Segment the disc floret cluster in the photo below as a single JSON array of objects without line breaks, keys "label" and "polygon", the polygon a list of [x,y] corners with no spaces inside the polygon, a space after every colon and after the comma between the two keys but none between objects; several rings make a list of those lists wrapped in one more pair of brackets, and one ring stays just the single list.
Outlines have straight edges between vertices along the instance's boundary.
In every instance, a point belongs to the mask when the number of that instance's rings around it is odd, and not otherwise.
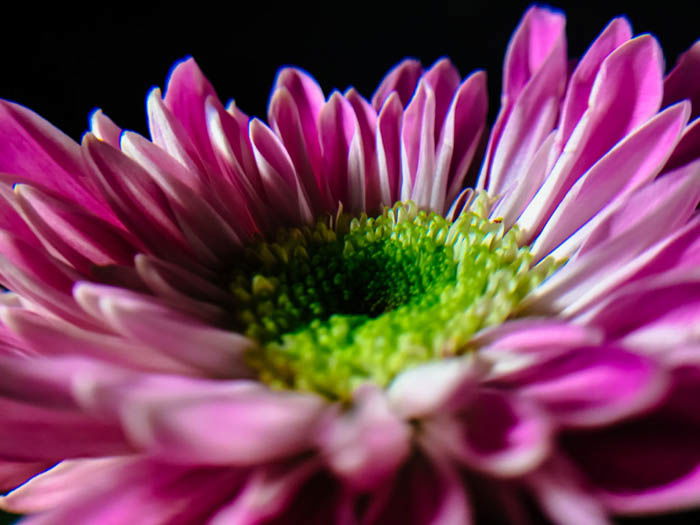
[{"label": "disc floret cluster", "polygon": [[517,244],[517,228],[506,231],[498,220],[490,220],[474,208],[461,213],[453,222],[436,213],[423,211],[414,202],[399,202],[376,217],[350,217],[342,213],[319,220],[314,225],[283,229],[270,241],[258,241],[247,248],[243,262],[234,272],[230,288],[238,303],[236,328],[262,345],[249,355],[250,364],[259,372],[261,380],[274,387],[316,392],[334,399],[348,398],[354,389],[367,380],[385,386],[402,370],[426,361],[468,353],[470,337],[484,327],[498,324],[513,314],[521,300],[551,272],[555,264],[549,258],[533,268],[530,250]]}]

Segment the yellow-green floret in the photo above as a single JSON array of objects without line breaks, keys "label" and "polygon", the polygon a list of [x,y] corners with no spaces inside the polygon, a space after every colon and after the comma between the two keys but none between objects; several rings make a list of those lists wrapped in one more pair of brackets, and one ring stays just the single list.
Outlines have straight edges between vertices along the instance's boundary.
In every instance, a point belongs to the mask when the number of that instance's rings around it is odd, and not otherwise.
[{"label": "yellow-green floret", "polygon": [[375,218],[364,216],[352,219],[342,214],[333,219],[320,220],[313,226],[283,229],[272,239],[251,244],[244,253],[244,262],[235,270],[230,287],[238,304],[236,328],[260,343],[260,347],[248,355],[249,364],[258,372],[260,380],[274,387],[315,392],[333,399],[346,399],[357,386],[369,380],[385,387],[403,369],[431,360],[469,352],[469,339],[480,329],[503,322],[512,313],[520,301],[552,271],[552,262],[531,267],[532,257],[527,247],[519,247],[514,228],[506,232],[498,221],[491,221],[474,211],[465,211],[453,223],[435,213],[422,211],[412,202],[398,203]]}]

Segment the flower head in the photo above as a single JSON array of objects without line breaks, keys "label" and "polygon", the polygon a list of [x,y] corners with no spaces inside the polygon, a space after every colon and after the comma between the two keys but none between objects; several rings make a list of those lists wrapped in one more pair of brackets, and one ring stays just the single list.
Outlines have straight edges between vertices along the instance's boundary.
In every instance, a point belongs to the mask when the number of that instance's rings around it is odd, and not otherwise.
[{"label": "flower head", "polygon": [[692,402],[700,392],[697,322],[700,317],[699,243],[700,157],[699,85],[697,43],[664,79],[662,51],[651,35],[634,36],[626,19],[613,19],[570,72],[567,64],[563,14],[532,7],[525,15],[506,53],[501,112],[487,134],[485,73],[462,77],[446,58],[427,69],[406,59],[387,75],[369,102],[353,89],[327,97],[305,71],[284,68],[277,77],[266,123],[223,104],[191,58],[174,67],[164,96],[156,89],[147,98],[151,140],[120,128],[99,111],[93,114],[91,131],[79,146],[28,109],[0,101],[0,280],[7,289],[0,307],[0,419],[4,425],[0,451],[4,509],[30,514],[29,523],[443,523],[516,521],[530,517],[564,523],[603,522],[611,515],[661,512],[700,505],[700,426]]}]

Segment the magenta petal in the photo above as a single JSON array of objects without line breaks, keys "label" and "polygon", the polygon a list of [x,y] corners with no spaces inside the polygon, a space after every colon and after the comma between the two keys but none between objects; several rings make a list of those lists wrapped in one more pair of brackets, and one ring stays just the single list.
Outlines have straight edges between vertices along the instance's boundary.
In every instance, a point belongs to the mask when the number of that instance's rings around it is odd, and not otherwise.
[{"label": "magenta petal", "polygon": [[[583,225],[601,213],[604,208],[613,204],[651,180],[658,174],[673,150],[687,121],[690,109],[688,103],[682,103],[669,108],[650,120],[625,138],[600,160],[574,184],[556,209],[538,237],[533,247],[536,260],[544,257]],[[586,225],[588,232],[595,225]],[[573,251],[575,244],[568,250]]]},{"label": "magenta petal", "polygon": [[700,421],[697,416],[696,401],[700,393],[700,374],[696,366],[676,369],[673,390],[667,401],[649,416],[620,425],[582,433],[576,432],[565,437],[564,446],[576,464],[586,475],[588,480],[597,490],[597,496],[613,511],[628,513],[639,513],[673,511],[697,505],[700,501],[700,451],[697,445],[700,434]]},{"label": "magenta petal", "polygon": [[370,501],[369,507],[362,523],[368,525],[380,525],[392,523],[407,525],[450,525],[459,524],[468,525],[472,522],[471,511],[463,483],[453,466],[442,458],[431,458],[421,455],[416,455],[404,467],[395,478],[393,483],[377,493]]},{"label": "magenta petal", "polygon": [[561,147],[566,143],[588,107],[588,103],[595,79],[602,64],[609,54],[632,37],[632,30],[628,21],[624,18],[616,18],[610,22],[604,30],[592,44],[577,65],[569,81],[566,95],[562,105],[562,111],[557,140]]},{"label": "magenta petal", "polygon": [[24,176],[31,180],[56,191],[60,194],[80,204],[96,215],[110,222],[114,222],[114,216],[91,183],[77,144],[36,114],[21,106],[0,100],[0,172]]},{"label": "magenta petal", "polygon": [[484,374],[483,364],[466,357],[429,362],[407,370],[397,376],[389,387],[387,395],[393,410],[402,417],[406,419],[425,417],[439,412],[456,410],[464,404],[476,391],[476,384],[479,377]]},{"label": "magenta petal", "polygon": [[198,369],[203,373],[217,377],[236,377],[249,375],[248,368],[244,361],[244,354],[254,343],[237,333],[212,327],[202,323],[162,304],[150,297],[116,288],[85,283],[80,283],[75,290],[76,299],[84,306],[96,305],[96,311],[91,313],[98,315],[119,334],[143,344],[172,358]]},{"label": "magenta petal", "polygon": [[90,131],[99,139],[111,145],[112,147],[119,148],[120,138],[122,131],[116,124],[99,109],[92,113],[90,120]]},{"label": "magenta petal", "polygon": [[481,389],[465,410],[452,418],[426,423],[426,432],[437,442],[441,442],[459,459],[470,467],[497,477],[505,477],[518,476],[537,467],[551,451],[552,426],[548,417],[531,402],[495,390]]},{"label": "magenta petal", "polygon": [[177,64],[171,71],[164,97],[164,103],[170,110],[175,118],[182,124],[202,158],[212,166],[216,166],[216,162],[211,144],[208,135],[205,112],[205,103],[208,97],[216,97],[215,91],[203,74],[193,58],[189,58]]},{"label": "magenta petal", "polygon": [[500,388],[515,389],[519,394],[535,401],[545,407],[557,422],[570,426],[601,426],[643,411],[658,402],[667,390],[668,378],[659,365],[650,359],[612,346],[598,346],[573,349],[511,374],[498,377],[495,382]]},{"label": "magenta petal", "polygon": [[178,393],[177,384],[167,396],[158,383],[140,393],[124,393],[132,398],[121,401],[120,408],[127,434],[134,443],[169,461],[187,464],[230,465],[253,465],[281,459],[313,448],[314,429],[326,403],[314,396],[270,391],[253,383],[229,383],[209,382],[191,383],[191,391]]},{"label": "magenta petal", "polygon": [[[154,524],[171,523],[205,523],[215,510],[236,494],[248,473],[234,468],[222,469],[180,467],[143,460],[114,460],[113,464],[106,464],[92,472],[83,469],[84,479],[72,481],[82,472],[78,470],[65,474],[66,481],[81,485],[83,490],[72,494],[69,489],[55,489],[53,494],[60,503],[58,507],[35,515],[25,520],[28,525],[47,525],[59,523],[79,523],[87,525],[134,523]],[[54,479],[54,483],[59,484],[61,479]]]},{"label": "magenta petal", "polygon": [[355,404],[351,411],[334,417],[322,431],[320,440],[322,452],[333,471],[357,489],[364,490],[375,488],[387,480],[407,457],[411,447],[411,428],[391,412],[383,393],[379,389],[366,385],[355,392],[354,399]]},{"label": "magenta petal", "polygon": [[629,41],[619,47],[605,59],[597,75],[589,98],[587,110],[576,127],[552,171],[519,220],[521,226],[530,237],[535,236],[541,229],[555,207],[563,198],[578,178],[622,138],[657,112],[661,104],[663,61],[659,45],[650,35],[644,35]]},{"label": "magenta petal", "polygon": [[[6,492],[27,481],[27,480],[51,467],[52,463],[41,462],[37,463],[33,462],[14,462],[0,461],[0,492]],[[0,500],[0,505],[6,504],[6,501]]]},{"label": "magenta petal", "polygon": [[381,196],[381,205],[390,206],[400,198],[401,178],[401,132],[403,113],[400,101],[397,95],[392,95],[384,105],[378,118],[377,127],[377,144],[378,172]]},{"label": "magenta petal", "polygon": [[391,70],[385,77],[376,91],[372,99],[372,104],[377,111],[380,112],[387,101],[395,92],[402,107],[407,105],[423,72],[420,62],[414,59],[405,59]]},{"label": "magenta petal", "polygon": [[664,97],[663,104],[667,105],[680,100],[689,99],[692,104],[692,111],[691,118],[695,119],[700,113],[700,42],[699,40],[687,51],[681,55],[673,69],[666,78],[664,84]]}]

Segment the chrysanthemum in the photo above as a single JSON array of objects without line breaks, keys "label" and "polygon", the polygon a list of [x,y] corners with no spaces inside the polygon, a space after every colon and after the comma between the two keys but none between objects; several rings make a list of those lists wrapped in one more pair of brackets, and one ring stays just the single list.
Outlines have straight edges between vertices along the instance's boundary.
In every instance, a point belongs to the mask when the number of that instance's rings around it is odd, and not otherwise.
[{"label": "chrysanthemum", "polygon": [[[572,70],[568,69],[563,15],[535,7],[527,12],[506,53],[501,111],[489,134],[485,132],[486,91],[483,71],[462,79],[450,61],[440,60],[428,70],[408,59],[388,74],[369,103],[353,89],[326,97],[312,78],[295,68],[280,71],[271,98],[267,124],[223,105],[192,59],[173,69],[164,97],[155,89],[147,99],[151,140],[119,128],[101,112],[93,114],[91,131],[79,146],[35,114],[10,102],[0,103],[0,275],[3,286],[0,361],[0,481],[8,492],[1,505],[35,524],[256,524],[260,523],[443,524],[516,522],[603,523],[613,514],[657,513],[700,505],[700,420],[695,402],[700,395],[700,218],[700,121],[688,122],[700,112],[700,45],[694,45],[665,79],[662,52],[651,35],[633,37],[627,20],[613,20]],[[475,188],[465,188],[470,173],[477,175]]]}]

